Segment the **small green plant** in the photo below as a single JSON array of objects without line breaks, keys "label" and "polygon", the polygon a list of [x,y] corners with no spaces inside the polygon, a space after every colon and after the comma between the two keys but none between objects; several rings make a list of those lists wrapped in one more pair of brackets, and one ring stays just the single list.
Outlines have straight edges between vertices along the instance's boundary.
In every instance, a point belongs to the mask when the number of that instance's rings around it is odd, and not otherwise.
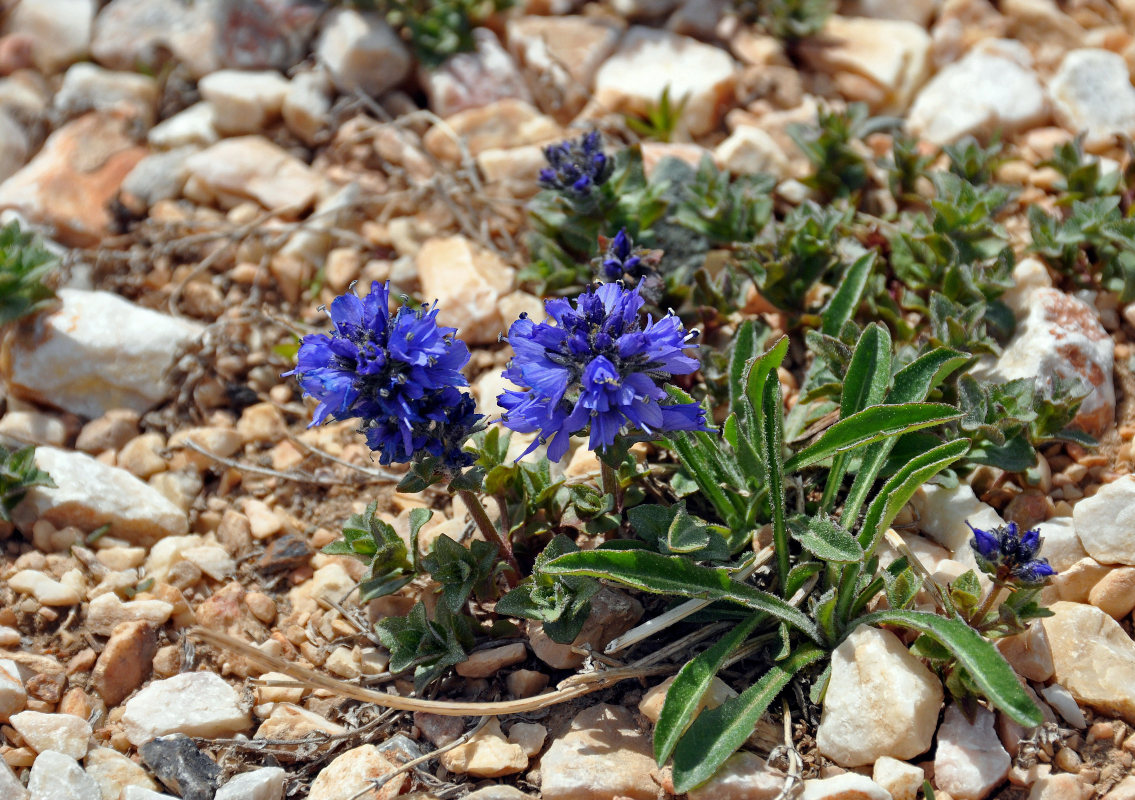
[{"label": "small green plant", "polygon": [[985,185],[993,182],[996,169],[1004,162],[1003,147],[1001,143],[995,140],[988,146],[982,146],[973,136],[966,136],[958,142],[944,147],[943,151],[949,161],[949,172],[957,176],[968,183],[976,185]]},{"label": "small green plant", "polygon": [[826,199],[857,198],[870,182],[869,152],[861,140],[872,132],[887,130],[901,124],[898,120],[887,118],[870,118],[867,104],[855,102],[842,109],[820,108],[816,126],[795,123],[789,126],[788,133],[815,169],[803,182],[819,191]]},{"label": "small green plant", "polygon": [[671,142],[680,124],[689,96],[684,96],[676,102],[671,101],[669,84],[662,92],[657,102],[651,105],[643,115],[625,113],[624,118],[628,127],[636,133],[645,138],[663,142]]},{"label": "small green plant", "polygon": [[0,520],[11,523],[11,512],[24,498],[29,490],[36,486],[54,488],[55,484],[50,475],[36,466],[34,458],[35,448],[30,446],[13,451],[0,445]]},{"label": "small green plant", "polygon": [[836,3],[832,0],[735,0],[736,7],[744,19],[757,22],[771,35],[783,41],[790,43],[813,36],[820,31],[835,9]]},{"label": "small green plant", "polygon": [[38,242],[31,234],[23,233],[15,221],[0,229],[0,325],[8,324],[45,307],[54,299],[56,293],[43,281],[57,265],[57,259]]},{"label": "small green plant", "polygon": [[387,22],[409,42],[420,62],[428,67],[437,67],[452,55],[473,50],[475,46],[473,30],[484,23],[494,14],[511,7],[515,0],[356,0],[351,4],[376,10],[384,15]]},{"label": "small green plant", "polygon": [[1047,263],[1066,276],[1078,287],[1101,288],[1119,295],[1120,302],[1127,303],[1135,301],[1135,219],[1125,215],[1121,207],[1121,196],[1107,195],[1081,200],[1073,200],[1066,216],[1047,214],[1037,206],[1029,206],[1028,213],[1033,250],[1044,258]]}]

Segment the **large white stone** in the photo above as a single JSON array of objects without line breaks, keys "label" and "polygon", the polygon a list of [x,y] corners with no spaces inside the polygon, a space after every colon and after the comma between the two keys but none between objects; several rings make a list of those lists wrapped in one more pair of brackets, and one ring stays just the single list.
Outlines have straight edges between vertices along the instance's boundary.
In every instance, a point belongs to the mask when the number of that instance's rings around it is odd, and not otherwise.
[{"label": "large white stone", "polygon": [[109,466],[85,454],[39,446],[35,453],[36,465],[52,476],[57,488],[33,487],[13,513],[13,519],[20,528],[29,530],[36,520],[45,519],[57,528],[73,525],[88,532],[105,525],[110,525],[109,535],[139,544],[149,543],[168,535],[184,534],[188,527],[186,514],[156,490],[124,470]]},{"label": "large white stone", "polygon": [[942,725],[939,730],[934,767],[935,784],[958,800],[983,800],[1008,774],[1011,758],[1002,746],[994,728],[995,714],[981,706],[977,708],[974,721],[969,722],[956,704],[947,708]]},{"label": "large white stone", "polygon": [[1042,123],[1048,113],[1048,103],[1044,90],[1031,67],[1031,58],[1024,46],[1012,41],[997,40],[982,43],[959,61],[944,68],[922,88],[912,105],[907,124],[911,132],[937,144],[949,144],[967,135],[989,135],[998,132],[1006,136]]},{"label": "large white stone", "polygon": [[1006,524],[999,514],[989,505],[977,499],[971,487],[963,483],[954,488],[946,488],[928,483],[912,497],[910,503],[916,513],[919,528],[924,533],[956,555],[968,549],[968,544],[973,535],[967,524],[985,530]]},{"label": "large white stone", "polygon": [[1076,533],[1089,555],[1101,564],[1122,564],[1135,565],[1135,477],[1126,475],[1113,482],[1102,486],[1096,494],[1077,503],[1073,510],[1073,519]]},{"label": "large white stone", "polygon": [[644,113],[658,102],[664,89],[668,88],[672,104],[686,101],[678,124],[694,136],[706,134],[717,127],[722,111],[733,102],[733,92],[738,72],[737,65],[726,51],[686,37],[655,29],[635,26],[627,33],[618,51],[601,66],[596,75],[593,105],[604,111]]},{"label": "large white stone", "polygon": [[369,787],[373,787],[373,780],[393,772],[397,768],[374,745],[365,744],[342,753],[321,770],[312,783],[307,800],[349,800],[349,798],[368,795],[375,800],[391,800],[399,794],[406,781],[405,774],[388,781],[379,792],[363,792]]},{"label": "large white stone", "polygon": [[213,123],[218,132],[228,136],[264,132],[268,125],[280,116],[285,98],[289,89],[289,82],[279,73],[272,71],[219,70],[202,78],[198,85],[202,97],[213,106]]},{"label": "large white stone", "polygon": [[93,22],[97,4],[94,0],[30,0],[7,6],[11,11],[4,29],[4,33],[29,35],[32,39],[32,56],[37,68],[48,74],[52,74],[83,57],[89,52]]},{"label": "large white stone", "polygon": [[1076,531],[1073,517],[1055,517],[1036,525],[1043,539],[1039,555],[1047,560],[1051,566],[1059,572],[1066,570],[1088,555]]},{"label": "large white stone", "polygon": [[636,800],[654,800],[658,790],[650,775],[655,769],[650,738],[637,729],[629,712],[622,707],[600,704],[580,712],[573,720],[569,732],[553,741],[541,760],[541,793],[544,800],[598,800],[620,796]]},{"label": "large white stone", "polygon": [[99,417],[114,408],[127,408],[143,413],[165,399],[171,387],[163,375],[179,348],[201,334],[203,326],[143,308],[109,292],[63,289],[59,291],[61,306],[56,310],[36,316],[33,323],[8,346],[4,371],[12,393],[24,398],[53,405],[87,418]]},{"label": "large white stone", "polygon": [[1086,132],[1085,146],[1090,147],[1104,147],[1112,142],[1116,134],[1135,136],[1135,89],[1132,85],[1128,64],[1120,54],[1101,49],[1078,49],[1067,53],[1058,70],[1049,83],[1049,92],[1053,102],[1055,116],[1058,122],[1073,133]]},{"label": "large white stone", "polygon": [[398,36],[377,13],[359,11],[347,8],[335,8],[326,17],[315,50],[316,57],[327,66],[336,85],[343,92],[361,91],[372,96],[377,96],[398,85],[409,75],[412,63],[409,52]]},{"label": "large white stone", "polygon": [[201,101],[183,110],[163,121],[150,130],[146,138],[154,148],[169,149],[192,146],[205,147],[215,143],[220,137],[215,126],[215,111],[211,103]]},{"label": "large white stone", "polygon": [[283,800],[285,771],[278,767],[266,767],[236,775],[218,789],[214,800]]},{"label": "large white stone", "polygon": [[31,748],[40,753],[52,751],[77,759],[83,758],[87,752],[92,734],[92,727],[86,720],[72,714],[60,713],[46,713],[34,711],[24,711],[10,717],[10,723],[20,734]]},{"label": "large white stone", "polygon": [[780,797],[786,785],[786,776],[783,772],[767,765],[764,759],[752,752],[740,751],[728,758],[709,780],[688,792],[688,800],[775,800]]},{"label": "large white stone", "polygon": [[126,703],[123,721],[127,736],[132,744],[139,745],[157,737],[180,732],[194,737],[223,737],[245,732],[252,726],[247,711],[241,708],[239,694],[218,675],[210,672],[190,672],[153,682],[137,693]]},{"label": "large white stone", "polygon": [[128,757],[108,747],[94,747],[87,753],[84,763],[87,774],[99,784],[104,798],[118,798],[129,786],[155,791],[159,789],[158,785],[147,773],[144,769]]},{"label": "large white stone", "polygon": [[28,785],[31,800],[103,800],[98,783],[86,773],[75,759],[67,755],[52,751],[39,753],[32,767]]},{"label": "large white stone", "polygon": [[1119,716],[1135,725],[1135,643],[1116,621],[1096,607],[1079,603],[1060,601],[1049,606],[1054,615],[1041,620],[1051,646],[1056,681],[1073,695],[1077,701],[1103,712]]},{"label": "large white stone", "polygon": [[223,140],[192,156],[185,162],[190,173],[185,189],[186,196],[199,202],[214,202],[226,208],[251,199],[270,211],[293,216],[301,214],[315,201],[321,187],[319,175],[302,161],[262,136],[251,135]]},{"label": "large white stone", "polygon": [[859,627],[832,652],[830,678],[816,740],[821,753],[841,765],[847,767],[871,764],[883,756],[906,760],[925,752],[931,745],[943,696],[941,684],[932,672],[902,644],[893,633],[863,625]]},{"label": "large white stone", "polygon": [[0,659],[0,721],[6,722],[11,715],[23,710],[27,700],[27,693],[23,685],[17,665],[11,659]]}]

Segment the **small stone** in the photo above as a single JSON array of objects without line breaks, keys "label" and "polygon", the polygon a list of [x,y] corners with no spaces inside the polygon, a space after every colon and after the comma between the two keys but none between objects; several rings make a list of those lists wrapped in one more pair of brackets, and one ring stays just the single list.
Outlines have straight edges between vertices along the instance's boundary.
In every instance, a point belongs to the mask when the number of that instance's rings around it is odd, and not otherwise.
[{"label": "small stone", "polygon": [[265,539],[279,532],[283,527],[283,522],[272,510],[267,504],[260,500],[253,498],[246,498],[243,507],[244,513],[249,521],[251,535],[255,539]]},{"label": "small stone", "polygon": [[111,409],[101,416],[84,425],[75,441],[75,448],[84,452],[95,454],[108,450],[118,450],[139,434],[139,413],[130,409]]},{"label": "small stone", "polygon": [[475,157],[490,149],[515,148],[526,145],[548,144],[562,137],[563,133],[558,123],[553,119],[540,113],[528,103],[514,98],[507,98],[487,105],[459,112],[447,119],[445,127],[434,125],[421,139],[426,149],[437,158],[449,162],[457,162],[463,154],[454,137],[460,139],[471,156]]},{"label": "small stone", "polygon": [[147,138],[150,145],[159,149],[168,150],[176,148],[191,147],[197,148],[210,146],[218,141],[220,137],[214,125],[215,117],[214,107],[209,103],[201,101],[161,122],[149,131]]},{"label": "small stone", "polygon": [[977,708],[973,723],[968,720],[957,705],[951,705],[947,709],[939,731],[934,767],[935,784],[958,800],[982,800],[1006,777],[1012,760],[1002,746],[994,730],[994,713],[982,707]]},{"label": "small stone", "polygon": [[92,674],[91,685],[109,707],[116,706],[147,679],[152,671],[152,663],[158,647],[155,627],[148,622],[135,620],[118,624],[99,657]]},{"label": "small stone", "polygon": [[1044,121],[1048,113],[1048,104],[1044,90],[1032,69],[1032,59],[1023,44],[1007,40],[992,40],[981,43],[960,60],[943,68],[920,90],[909,113],[907,124],[912,133],[936,144],[950,144],[968,135],[987,136],[999,131],[1004,137],[1033,127]]},{"label": "small stone", "polygon": [[199,737],[222,737],[244,732],[249,729],[251,722],[246,712],[240,707],[238,693],[217,675],[206,672],[190,672],[150,683],[127,702],[123,719],[127,736],[132,744],[139,745],[156,737],[176,732]]},{"label": "small stone", "polygon": [[431,239],[422,246],[416,260],[421,282],[423,296],[437,301],[440,308],[439,324],[456,327],[462,339],[471,344],[495,342],[505,326],[498,307],[499,299],[512,288],[513,272],[497,256],[480,249],[462,235],[441,239]]},{"label": "small stone", "polygon": [[104,798],[117,798],[129,786],[155,791],[159,789],[158,784],[152,780],[143,768],[126,756],[110,748],[102,747],[95,747],[88,752],[84,761],[86,773],[98,783]]},{"label": "small stone", "polygon": [[158,629],[165,624],[173,613],[174,608],[172,604],[159,600],[134,600],[123,602],[113,592],[96,596],[89,604],[86,625],[91,632],[105,636],[112,636],[119,624],[132,621],[144,622]]},{"label": "small stone", "polygon": [[1046,701],[1064,720],[1075,728],[1082,729],[1087,727],[1086,718],[1072,694],[1065,688],[1059,684],[1052,684],[1041,689],[1041,693]]},{"label": "small stone", "polygon": [[7,34],[23,34],[31,37],[32,57],[37,67],[47,75],[52,75],[68,65],[85,57],[89,51],[92,33],[92,27],[97,5],[94,0],[36,0],[36,2],[20,3],[11,8],[4,29]]},{"label": "small stone", "polygon": [[432,111],[444,118],[467,109],[481,107],[505,98],[516,98],[530,103],[532,98],[514,60],[501,46],[495,34],[488,28],[480,27],[473,30],[474,47],[472,51],[455,54],[435,68],[419,68],[419,80],[426,93]]},{"label": "small stone", "polygon": [[1092,589],[1113,567],[1101,565],[1091,557],[1085,557],[1071,567],[1052,578],[1052,586],[1057,592],[1059,599],[1071,602],[1087,603]]},{"label": "small stone", "polygon": [[779,178],[789,177],[789,165],[788,160],[781,149],[768,133],[753,126],[743,125],[736,128],[731,135],[714,150],[714,159],[720,167],[735,175],[744,175],[762,173],[771,174]]},{"label": "small stone", "polygon": [[186,196],[203,203],[217,203],[227,209],[247,200],[252,200],[269,210],[284,216],[297,217],[311,206],[320,191],[320,177],[308,165],[262,136],[250,135],[223,140],[192,156],[185,162],[190,173],[185,189]]},{"label": "small stone", "polygon": [[289,533],[271,540],[265,549],[264,553],[256,563],[257,571],[266,575],[270,575],[294,570],[304,566],[308,563],[312,555],[312,548],[303,540]]},{"label": "small stone", "polygon": [[1135,567],[1120,567],[1109,571],[1092,589],[1089,595],[1089,602],[1117,620],[1127,616],[1135,607]]},{"label": "small stone", "polygon": [[236,562],[223,547],[215,545],[205,545],[203,546],[188,548],[181,553],[185,560],[194,564],[205,574],[216,581],[223,581],[235,574],[236,570]]},{"label": "small stone", "polygon": [[27,786],[31,800],[103,800],[98,783],[83,771],[77,760],[68,755],[48,750],[37,755],[31,771]]},{"label": "small stone", "polygon": [[529,758],[537,756],[542,748],[547,736],[547,730],[545,726],[534,723],[516,722],[510,728],[508,734],[508,741],[519,746]]},{"label": "small stone", "polygon": [[236,775],[218,789],[214,800],[283,800],[285,771],[278,767],[266,767]]},{"label": "small stone", "polygon": [[466,742],[440,755],[440,763],[449,771],[458,774],[467,774],[477,777],[498,777],[519,772],[527,768],[529,759],[523,748],[508,741],[502,733],[498,719],[494,717]]},{"label": "small stone", "polygon": [[148,740],[138,748],[144,762],[165,787],[176,793],[183,800],[213,800],[220,777],[220,769],[212,759],[200,750],[188,736],[178,733]]},{"label": "small stone", "polygon": [[883,755],[898,759],[911,758],[925,752],[931,745],[943,697],[941,684],[931,671],[904,646],[894,633],[861,625],[833,651],[830,678],[816,739],[819,752],[844,767],[872,764]]},{"label": "small stone", "polygon": [[43,573],[35,570],[21,570],[10,577],[7,584],[15,591],[25,594],[30,594],[41,604],[45,606],[70,606],[81,602],[82,598],[78,592]]},{"label": "small stone", "polygon": [[1059,572],[1069,569],[1077,562],[1088,555],[1076,533],[1073,519],[1069,517],[1056,517],[1039,523],[1034,527],[1041,532],[1042,543],[1039,555],[1047,560],[1051,566]]},{"label": "small stone", "polygon": [[1090,556],[1102,564],[1118,564],[1135,565],[1135,477],[1126,474],[1115,481],[1104,485],[1091,497],[1086,498],[1074,505],[1073,518],[1076,532]]},{"label": "small stone", "polygon": [[1061,601],[1050,605],[1054,615],[1042,620],[1052,648],[1056,680],[1080,702],[1102,711],[1116,714],[1131,723],[1135,723],[1135,644],[1115,620],[1093,606]]},{"label": "small stone", "polygon": [[400,83],[409,75],[412,63],[410,55],[402,41],[378,13],[359,11],[347,8],[334,8],[324,19],[321,33],[315,47],[315,54],[319,62],[326,65],[335,84],[345,94],[358,90],[373,97],[377,97]]},{"label": "small stone", "polygon": [[246,408],[242,413],[235,430],[245,442],[268,443],[279,441],[287,435],[287,425],[282,413],[276,406],[270,403],[257,403]]},{"label": "small stone", "polygon": [[1112,144],[1116,134],[1130,136],[1135,134],[1135,89],[1132,85],[1129,66],[1120,54],[1101,49],[1077,49],[1067,53],[1049,84],[1056,120],[1072,133],[1086,132],[1085,147],[1092,149],[1107,147]]},{"label": "small stone", "polygon": [[313,147],[330,122],[332,94],[331,79],[322,71],[298,73],[291,81],[283,102],[282,113],[285,123],[290,131],[306,144]]},{"label": "small stone", "polygon": [[[349,800],[374,785],[372,781],[396,770],[395,765],[385,758],[374,745],[366,744],[341,754],[319,772],[312,784],[308,796],[308,800]],[[365,794],[366,800],[391,800],[400,794],[408,777],[403,773],[387,782],[379,791]]]},{"label": "small stone", "polygon": [[854,773],[844,773],[831,778],[804,780],[804,791],[799,796],[799,800],[890,800],[890,794],[868,777]]},{"label": "small stone", "polygon": [[506,685],[511,695],[515,698],[520,699],[533,696],[540,693],[548,684],[550,679],[548,674],[533,670],[521,669],[509,674],[506,678]]},{"label": "small stone", "polygon": [[872,778],[874,782],[890,793],[892,800],[915,800],[925,778],[924,770],[920,767],[884,755],[874,763]]},{"label": "small stone", "polygon": [[167,462],[162,453],[166,446],[165,437],[156,432],[139,435],[125,444],[118,454],[116,461],[117,466],[124,469],[143,480],[167,469]]},{"label": "small stone", "polygon": [[917,514],[920,530],[947,549],[956,554],[964,549],[968,550],[973,534],[966,522],[985,531],[1005,524],[1003,520],[991,506],[977,499],[971,487],[962,483],[952,489],[926,484],[912,497],[911,505]]},{"label": "small stone", "polygon": [[456,670],[459,676],[470,678],[485,678],[494,676],[501,670],[509,666],[523,662],[527,657],[527,649],[523,643],[516,643],[477,652],[470,655],[467,660],[457,665]]},{"label": "small stone", "polygon": [[13,771],[5,759],[0,758],[0,797],[4,797],[7,800],[29,800],[30,795],[27,790]]},{"label": "small stone", "polygon": [[541,777],[541,793],[543,800],[607,800],[619,796],[637,800],[655,800],[659,788],[650,775],[656,770],[650,737],[640,732],[634,724],[631,714],[624,708],[600,703],[580,712],[573,720],[567,733],[554,740],[540,761]]},{"label": "small stone", "polygon": [[221,67],[217,55],[217,24],[213,17],[218,7],[212,3],[183,4],[177,0],[113,0],[102,9],[95,20],[91,52],[98,62],[113,69],[128,71],[144,66],[156,72],[162,67],[161,52],[167,52],[196,79]]},{"label": "small stone", "polygon": [[34,711],[23,711],[10,717],[10,723],[30,747],[40,754],[51,751],[63,754],[71,758],[80,759],[87,753],[92,733],[91,725],[85,720],[69,714],[45,713]]},{"label": "small stone", "polygon": [[64,445],[67,435],[63,421],[54,415],[28,411],[9,411],[0,420],[0,441],[6,441],[17,447],[29,444],[60,447]]},{"label": "small stone", "polygon": [[346,728],[330,721],[316,713],[289,703],[277,702],[268,718],[259,727],[253,738],[275,740],[297,740],[302,739],[314,733],[320,733],[335,737],[346,732]]},{"label": "small stone", "polygon": [[173,796],[143,787],[135,786],[128,786],[122,792],[120,800],[179,800]]},{"label": "small stone", "polygon": [[19,670],[16,664],[9,659],[0,659],[0,721],[7,722],[10,716],[23,710],[27,701],[27,692],[21,680]]},{"label": "small stone", "polygon": [[[658,723],[667,694],[676,677],[671,677],[647,691],[638,705],[638,710],[652,722]],[[715,676],[699,701],[695,716],[707,708],[715,708],[730,699],[737,696],[736,692],[723,681]]]},{"label": "small stone", "polygon": [[709,780],[688,792],[688,800],[775,800],[780,797],[786,785],[786,775],[779,770],[768,766],[764,759],[751,752],[739,751],[728,758]]},{"label": "small stone", "polygon": [[273,71],[254,72],[239,70],[220,70],[203,77],[198,85],[201,96],[213,106],[213,124],[218,132],[228,136],[261,133],[273,122],[280,117],[285,97],[289,89],[289,83],[282,75]]},{"label": "small stone", "polygon": [[995,644],[1009,663],[1022,677],[1039,682],[1047,681],[1052,676],[1054,669],[1051,650],[1045,628],[1038,622],[1032,622],[1025,632],[995,640]]},{"label": "small stone", "polygon": [[[512,786],[504,784],[489,786],[477,790],[465,796],[462,800],[536,800],[532,796],[524,793]],[[422,798],[422,800],[428,800],[428,798]]]},{"label": "small stone", "polygon": [[[1059,773],[1041,777],[1033,784],[1027,800],[1080,800],[1088,795],[1085,785],[1077,775]],[[1118,796],[1111,800],[1121,800]],[[1105,794],[1105,798],[1110,796]]]},{"label": "small stone", "polygon": [[1117,784],[1104,796],[1103,800],[1132,800],[1135,796],[1135,776],[1129,775],[1123,779]]},{"label": "small stone", "polygon": [[119,72],[107,70],[90,63],[78,63],[69,68],[64,76],[62,84],[53,101],[54,108],[72,118],[88,111],[103,111],[120,113],[138,120],[147,128],[153,124],[158,102],[158,84],[154,78],[134,72]]}]

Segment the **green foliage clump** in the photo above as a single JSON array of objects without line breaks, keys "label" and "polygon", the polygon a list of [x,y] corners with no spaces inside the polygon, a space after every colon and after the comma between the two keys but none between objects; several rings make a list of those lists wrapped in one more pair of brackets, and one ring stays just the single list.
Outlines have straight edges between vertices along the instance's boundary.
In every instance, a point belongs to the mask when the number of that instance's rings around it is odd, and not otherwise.
[{"label": "green foliage clump", "polygon": [[35,448],[31,446],[15,450],[0,446],[0,521],[11,522],[11,512],[24,498],[29,490],[36,486],[54,488],[55,484],[50,475],[36,466],[34,458]]},{"label": "green foliage clump", "polygon": [[836,4],[833,0],[735,0],[735,6],[743,19],[759,23],[771,35],[789,44],[818,34],[830,16],[834,13]]},{"label": "green foliage clump", "polygon": [[427,67],[437,67],[452,55],[475,50],[474,29],[483,24],[493,15],[512,6],[515,0],[354,0],[350,4],[378,11],[384,15],[387,22],[409,42],[418,60]]},{"label": "green foliage clump", "polygon": [[56,293],[43,281],[57,264],[57,259],[30,234],[23,233],[15,221],[0,229],[0,325],[8,324],[45,307],[54,299]]}]

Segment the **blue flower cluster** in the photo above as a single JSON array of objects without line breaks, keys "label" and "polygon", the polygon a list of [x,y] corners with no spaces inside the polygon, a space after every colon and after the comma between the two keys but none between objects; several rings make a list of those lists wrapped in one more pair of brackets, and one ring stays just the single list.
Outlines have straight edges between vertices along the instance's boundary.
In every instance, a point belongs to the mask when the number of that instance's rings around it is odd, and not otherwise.
[{"label": "blue flower cluster", "polygon": [[542,169],[539,175],[539,182],[543,187],[563,191],[582,198],[588,196],[594,187],[601,185],[609,178],[614,167],[613,161],[603,152],[601,138],[597,131],[593,131],[575,140],[567,140],[559,144],[549,146],[543,151],[550,167]]},{"label": "blue flower cluster", "polygon": [[306,395],[319,400],[311,425],[317,425],[328,419],[360,418],[368,446],[379,453],[380,463],[407,462],[428,454],[439,458],[446,467],[458,468],[469,465],[474,457],[461,449],[465,440],[480,419],[471,396],[457,388],[468,383],[460,371],[470,358],[467,346],[454,336],[456,329],[437,325],[437,308],[401,306],[392,316],[389,309],[389,285],[374,283],[365,299],[350,292],[334,299],[329,311],[335,329],[329,333],[304,336],[299,350],[296,368],[284,375],[296,375]]},{"label": "blue flower cluster", "polygon": [[1034,585],[1043,583],[1056,572],[1045,559],[1037,557],[1042,541],[1038,529],[1028,530],[1021,534],[1015,521],[986,531],[977,528],[967,523],[974,535],[970,543],[979,566],[984,571],[1002,582],[1014,581],[1026,585]]},{"label": "blue flower cluster", "polygon": [[633,247],[633,243],[623,227],[609,243],[601,263],[603,274],[607,281],[617,281],[628,275],[634,278],[642,277],[645,267],[641,252]]},{"label": "blue flower cluster", "polygon": [[551,320],[537,323],[523,316],[511,325],[507,339],[516,353],[503,375],[522,389],[505,391],[497,400],[506,411],[501,422],[517,432],[539,432],[538,440],[525,452],[530,452],[540,443],[548,444],[548,459],[559,462],[566,452],[570,436],[590,428],[590,449],[609,447],[628,424],[648,434],[680,430],[708,430],[704,411],[698,403],[664,403],[668,396],[662,385],[674,375],[690,374],[698,368],[698,360],[686,354],[692,337],[673,314],[643,323],[639,312],[645,302],[638,292],[612,282],[585,291],[572,303],[565,299],[546,300],[545,307]]}]

